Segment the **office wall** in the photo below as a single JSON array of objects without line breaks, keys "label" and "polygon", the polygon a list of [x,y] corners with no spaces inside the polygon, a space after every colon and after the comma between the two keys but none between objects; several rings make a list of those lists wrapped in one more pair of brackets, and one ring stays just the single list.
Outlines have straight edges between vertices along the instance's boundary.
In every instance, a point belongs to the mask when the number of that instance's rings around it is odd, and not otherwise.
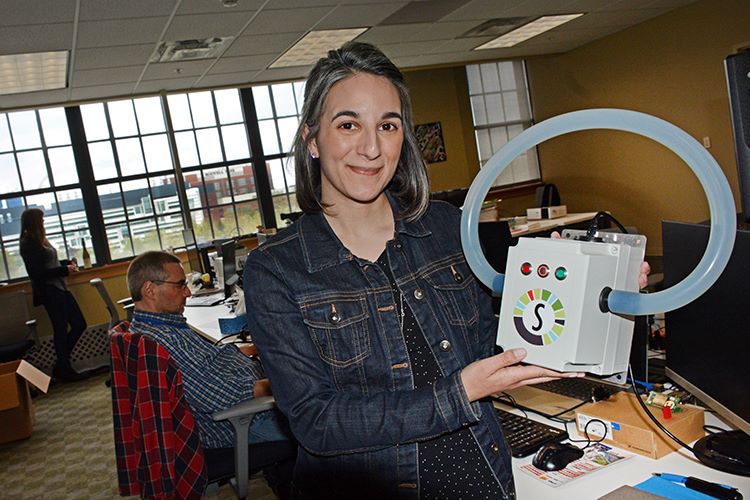
[{"label": "office wall", "polygon": [[405,79],[411,95],[414,113],[414,124],[441,122],[447,158],[446,161],[427,164],[432,191],[438,191],[468,186],[478,171],[478,160],[468,93],[468,86],[464,66],[456,67],[405,72]]},{"label": "office wall", "polygon": [[[750,3],[745,0],[702,0],[565,54],[529,59],[528,69],[536,121],[572,110],[601,107],[625,108],[652,114],[675,124],[699,140],[707,136],[711,143],[710,151],[728,177],[738,204],[737,179],[723,60],[739,46],[750,46]],[[647,255],[662,255],[660,220],[702,221],[710,216],[702,189],[688,167],[670,151],[650,140],[622,132],[588,131],[563,136],[543,143],[539,149],[544,180],[557,184],[569,211],[610,210],[623,224],[636,226],[649,237]]]}]

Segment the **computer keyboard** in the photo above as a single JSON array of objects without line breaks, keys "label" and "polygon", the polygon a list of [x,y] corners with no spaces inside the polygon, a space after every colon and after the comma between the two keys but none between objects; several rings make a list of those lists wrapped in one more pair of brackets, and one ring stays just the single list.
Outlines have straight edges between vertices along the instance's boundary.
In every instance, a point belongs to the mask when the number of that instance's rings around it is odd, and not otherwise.
[{"label": "computer keyboard", "polygon": [[553,442],[558,442],[568,438],[568,433],[564,430],[503,410],[495,408],[496,413],[502,427],[504,435],[510,446],[512,456],[518,458],[524,457],[535,453],[539,448],[548,443]]},{"label": "computer keyboard", "polygon": [[597,399],[604,399],[612,395],[625,389],[612,385],[585,378],[563,378],[555,380],[533,385],[537,388],[583,401],[591,400],[595,389],[598,390]]}]

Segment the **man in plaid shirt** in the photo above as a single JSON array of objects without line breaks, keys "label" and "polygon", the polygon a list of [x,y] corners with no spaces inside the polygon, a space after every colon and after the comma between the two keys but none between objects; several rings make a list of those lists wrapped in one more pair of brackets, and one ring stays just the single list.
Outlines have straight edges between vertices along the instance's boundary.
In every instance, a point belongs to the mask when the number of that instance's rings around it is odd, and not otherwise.
[{"label": "man in plaid shirt", "polygon": [[[169,253],[149,250],[131,261],[127,276],[128,287],[135,304],[130,331],[146,335],[164,347],[182,372],[185,394],[199,430],[202,445],[207,448],[233,447],[233,428],[228,421],[215,422],[210,416],[215,412],[251,398],[270,395],[270,387],[258,361],[242,353],[236,344],[212,345],[190,329],[183,314],[186,298],[191,295],[180,260]],[[249,443],[288,440],[289,430],[283,416],[276,409],[256,414],[249,427]]]}]

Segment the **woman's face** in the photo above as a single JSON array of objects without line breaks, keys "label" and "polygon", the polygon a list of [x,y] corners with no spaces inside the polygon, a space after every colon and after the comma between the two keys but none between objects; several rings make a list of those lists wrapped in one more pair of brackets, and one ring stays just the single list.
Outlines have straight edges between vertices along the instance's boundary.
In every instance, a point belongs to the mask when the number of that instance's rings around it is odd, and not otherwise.
[{"label": "woman's face", "polygon": [[320,158],[321,172],[321,198],[324,203],[334,205],[334,209],[372,202],[384,195],[384,189],[393,177],[398,164],[404,137],[402,128],[401,103],[397,88],[387,78],[364,73],[359,73],[333,84],[325,100],[319,122],[320,126],[318,136],[309,142],[310,153]]}]

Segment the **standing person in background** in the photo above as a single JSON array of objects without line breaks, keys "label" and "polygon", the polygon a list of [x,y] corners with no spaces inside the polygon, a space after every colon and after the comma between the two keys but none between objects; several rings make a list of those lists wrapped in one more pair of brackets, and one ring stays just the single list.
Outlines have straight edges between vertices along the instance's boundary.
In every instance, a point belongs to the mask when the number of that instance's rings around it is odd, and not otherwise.
[{"label": "standing person in background", "polygon": [[21,223],[20,252],[30,279],[33,293],[33,305],[44,305],[52,325],[54,344],[57,360],[53,373],[55,377],[65,381],[77,380],[82,376],[71,367],[70,355],[87,326],[86,322],[78,304],[67,286],[65,277],[79,269],[74,261],[58,260],[57,250],[47,240],[44,225],[44,212],[34,207],[22,212]]},{"label": "standing person in background", "polygon": [[578,374],[521,365],[526,351],[517,349],[493,356],[497,323],[487,296],[467,265],[462,252],[459,231],[460,211],[444,202],[429,202],[429,179],[413,134],[411,107],[402,74],[382,52],[369,44],[349,43],[318,61],[307,79],[302,119],[294,143],[298,202],[305,215],[248,255],[244,277],[249,329],[262,357],[279,407],[287,416],[300,446],[293,485],[300,498],[515,498],[509,449],[488,396],[515,387]]}]

